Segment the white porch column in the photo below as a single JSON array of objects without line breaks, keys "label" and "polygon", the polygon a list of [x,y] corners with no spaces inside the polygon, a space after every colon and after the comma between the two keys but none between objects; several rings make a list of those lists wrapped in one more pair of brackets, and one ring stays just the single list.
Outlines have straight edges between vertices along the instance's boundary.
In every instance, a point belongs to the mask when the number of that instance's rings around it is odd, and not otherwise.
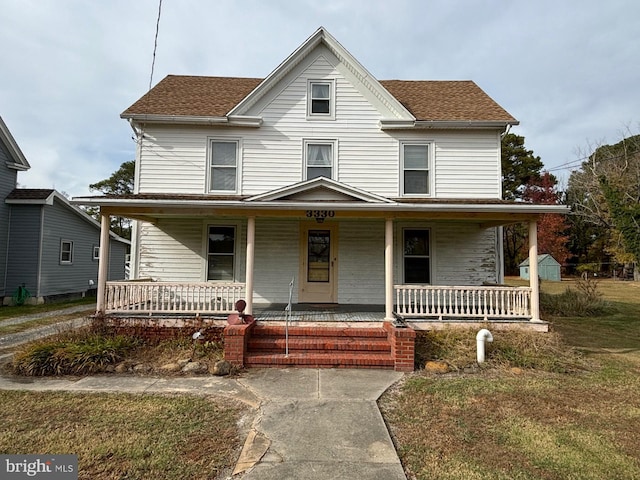
[{"label": "white porch column", "polygon": [[106,283],[108,278],[109,262],[109,253],[110,247],[109,243],[110,223],[110,215],[101,210],[101,229],[99,251],[99,259],[98,280],[96,306],[96,314],[104,314],[105,310],[105,301]]},{"label": "white porch column", "polygon": [[385,221],[385,321],[393,321],[393,299],[394,295],[393,284],[393,220],[388,217]]},{"label": "white porch column", "polygon": [[245,313],[251,316],[252,312],[253,299],[254,281],[254,268],[255,246],[255,217],[248,217],[247,224],[246,259],[246,271],[245,275],[246,295],[246,308]]},{"label": "white porch column", "polygon": [[529,231],[528,235],[529,241],[529,270],[531,294],[531,322],[540,322],[539,301],[539,296],[538,263],[537,258],[538,254],[537,247],[537,221],[531,221],[529,224]]}]

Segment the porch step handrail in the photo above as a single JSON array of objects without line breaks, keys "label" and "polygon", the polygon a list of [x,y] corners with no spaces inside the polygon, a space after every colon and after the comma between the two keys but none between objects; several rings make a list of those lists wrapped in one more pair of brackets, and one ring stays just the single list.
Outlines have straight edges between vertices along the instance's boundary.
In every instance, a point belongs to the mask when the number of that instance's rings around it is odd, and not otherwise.
[{"label": "porch step handrail", "polygon": [[464,318],[471,317],[487,319],[492,318],[531,318],[531,287],[483,286],[443,286],[421,285],[395,285],[395,312],[399,315],[405,317],[436,317],[440,319],[447,317]]},{"label": "porch step handrail", "polygon": [[243,297],[245,293],[245,283],[189,282],[122,281],[111,281],[106,283],[105,296],[105,313],[132,313],[159,314],[174,313],[197,314],[228,314],[235,312],[235,302]]}]

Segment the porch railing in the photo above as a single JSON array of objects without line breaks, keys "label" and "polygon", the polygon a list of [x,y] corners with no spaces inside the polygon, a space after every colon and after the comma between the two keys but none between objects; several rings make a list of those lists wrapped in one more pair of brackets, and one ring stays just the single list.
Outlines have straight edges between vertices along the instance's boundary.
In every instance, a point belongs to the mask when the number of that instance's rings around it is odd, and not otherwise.
[{"label": "porch railing", "polygon": [[494,318],[531,318],[531,289],[527,287],[475,286],[442,286],[420,285],[395,285],[395,312],[399,315],[405,317],[436,317],[441,320],[445,317],[454,318],[479,318],[483,319]]},{"label": "porch railing", "polygon": [[105,313],[130,313],[167,314],[176,313],[227,314],[235,311],[234,307],[237,300],[243,298],[245,290],[245,283],[216,283],[212,282],[184,283],[141,281],[114,281],[106,283],[105,300]]}]

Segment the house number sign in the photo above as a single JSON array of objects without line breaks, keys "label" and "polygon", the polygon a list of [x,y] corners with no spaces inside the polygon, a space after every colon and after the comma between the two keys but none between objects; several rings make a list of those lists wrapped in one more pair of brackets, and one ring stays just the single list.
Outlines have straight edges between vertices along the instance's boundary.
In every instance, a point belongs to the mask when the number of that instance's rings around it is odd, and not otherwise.
[{"label": "house number sign", "polygon": [[306,213],[306,217],[319,219],[332,218],[335,216],[335,211],[329,210],[307,210]]}]

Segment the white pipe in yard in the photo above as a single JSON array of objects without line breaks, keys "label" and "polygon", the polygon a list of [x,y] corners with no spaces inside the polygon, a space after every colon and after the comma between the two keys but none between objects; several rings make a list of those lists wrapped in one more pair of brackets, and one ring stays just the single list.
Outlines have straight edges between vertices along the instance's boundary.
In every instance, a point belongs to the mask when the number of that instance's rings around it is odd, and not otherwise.
[{"label": "white pipe in yard", "polygon": [[486,329],[482,329],[476,334],[477,348],[477,363],[483,363],[485,360],[485,342],[493,342],[493,337],[490,331]]}]

